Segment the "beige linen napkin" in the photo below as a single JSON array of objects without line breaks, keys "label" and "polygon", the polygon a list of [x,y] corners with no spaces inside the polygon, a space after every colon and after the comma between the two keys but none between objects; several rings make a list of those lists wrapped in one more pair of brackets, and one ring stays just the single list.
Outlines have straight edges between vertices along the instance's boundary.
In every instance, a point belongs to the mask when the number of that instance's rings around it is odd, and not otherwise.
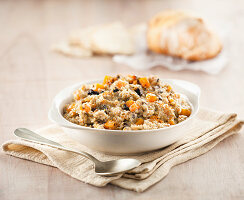
[{"label": "beige linen napkin", "polygon": [[41,135],[49,139],[59,142],[65,146],[70,147],[90,153],[99,159],[103,161],[128,157],[139,159],[143,164],[127,173],[112,177],[107,177],[99,176],[95,174],[92,162],[82,156],[68,152],[22,140],[12,140],[5,142],[2,146],[4,152],[10,155],[40,163],[56,167],[65,173],[81,181],[100,187],[110,183],[126,189],[141,192],[163,179],[169,172],[172,167],[201,155],[207,152],[224,139],[237,132],[243,124],[243,122],[237,119],[237,114],[229,114],[201,109],[199,112],[186,136],[177,142],[165,148],[156,151],[134,156],[121,156],[107,155],[103,153],[92,150],[78,143],[67,136],[60,127],[54,125],[46,127],[36,131]]}]

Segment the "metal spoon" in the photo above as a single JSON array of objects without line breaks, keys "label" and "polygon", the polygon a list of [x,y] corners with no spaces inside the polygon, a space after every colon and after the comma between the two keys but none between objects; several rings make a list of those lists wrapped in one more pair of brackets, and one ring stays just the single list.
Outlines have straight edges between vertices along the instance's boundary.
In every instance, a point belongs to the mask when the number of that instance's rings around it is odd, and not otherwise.
[{"label": "metal spoon", "polygon": [[15,135],[20,138],[29,141],[33,142],[50,146],[59,149],[75,153],[83,156],[93,161],[93,162],[95,166],[95,170],[96,174],[100,175],[109,176],[114,175],[131,170],[132,169],[139,166],[141,162],[135,159],[121,159],[102,162],[98,160],[94,157],[86,152],[73,150],[69,148],[65,147],[58,143],[45,138],[32,131],[25,128],[19,128],[14,131]]}]

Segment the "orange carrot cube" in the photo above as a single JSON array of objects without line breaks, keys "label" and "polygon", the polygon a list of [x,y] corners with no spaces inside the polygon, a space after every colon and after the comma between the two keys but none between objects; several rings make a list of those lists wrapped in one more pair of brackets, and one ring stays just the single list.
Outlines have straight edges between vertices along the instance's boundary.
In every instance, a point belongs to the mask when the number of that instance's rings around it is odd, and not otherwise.
[{"label": "orange carrot cube", "polygon": [[106,84],[110,85],[111,84],[113,83],[114,79],[113,77],[109,76],[105,76],[104,79],[103,83]]},{"label": "orange carrot cube", "polygon": [[155,94],[149,93],[147,95],[146,93],[146,98],[148,102],[153,102],[157,100],[157,96]]},{"label": "orange carrot cube", "polygon": [[138,78],[134,75],[128,75],[129,79],[129,83],[131,84],[135,82],[134,81],[138,82],[137,81],[136,79]]},{"label": "orange carrot cube", "polygon": [[115,122],[111,120],[109,120],[104,124],[104,128],[107,129],[115,129]]},{"label": "orange carrot cube", "polygon": [[79,110],[83,110],[83,108],[81,104],[79,107],[78,105]]},{"label": "orange carrot cube", "polygon": [[134,75],[128,75],[129,78],[133,80],[136,80],[136,76]]},{"label": "orange carrot cube", "polygon": [[126,84],[126,82],[120,81],[118,81],[117,84],[117,86],[119,89],[125,86]]},{"label": "orange carrot cube", "polygon": [[150,117],[150,121],[153,121],[158,120],[158,116],[154,115]]},{"label": "orange carrot cube", "polygon": [[171,97],[168,97],[168,99],[171,105],[175,105],[176,104],[175,100]]},{"label": "orange carrot cube", "polygon": [[187,109],[183,109],[185,108],[181,109],[181,110],[180,114],[183,115],[184,115],[189,117],[191,113],[191,110]]},{"label": "orange carrot cube", "polygon": [[142,125],[144,122],[145,121],[141,118],[139,118],[137,119],[135,124],[138,125]]},{"label": "orange carrot cube", "polygon": [[129,108],[134,102],[133,100],[129,100],[126,102],[126,106]]},{"label": "orange carrot cube", "polygon": [[137,103],[133,103],[129,108],[131,112],[133,112],[140,108],[140,107]]},{"label": "orange carrot cube", "polygon": [[169,92],[172,90],[172,87],[169,85],[166,86],[166,91]]},{"label": "orange carrot cube", "polygon": [[91,106],[90,105],[86,103],[84,106],[85,113],[86,111],[87,113],[91,111]]},{"label": "orange carrot cube", "polygon": [[171,119],[167,122],[171,125],[174,125],[175,124],[174,119]]},{"label": "orange carrot cube", "polygon": [[97,83],[96,85],[95,83],[95,87],[94,91],[98,91],[100,89],[104,89],[104,85],[99,83]]},{"label": "orange carrot cube", "polygon": [[149,88],[150,87],[150,83],[146,77],[142,77],[144,78],[139,78],[139,81],[142,86],[142,87]]}]

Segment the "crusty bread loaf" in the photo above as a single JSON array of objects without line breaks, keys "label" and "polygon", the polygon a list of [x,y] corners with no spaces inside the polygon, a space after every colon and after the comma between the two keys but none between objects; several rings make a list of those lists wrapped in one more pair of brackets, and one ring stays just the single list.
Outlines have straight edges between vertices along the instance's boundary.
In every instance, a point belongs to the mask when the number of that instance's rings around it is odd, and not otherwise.
[{"label": "crusty bread loaf", "polygon": [[160,13],[151,19],[148,25],[147,38],[148,48],[152,51],[157,53],[169,55],[179,57],[187,60],[196,61],[203,60],[215,57],[221,50],[222,46],[220,41],[218,37],[208,29],[202,19],[191,16],[181,11],[177,11],[169,10]]}]

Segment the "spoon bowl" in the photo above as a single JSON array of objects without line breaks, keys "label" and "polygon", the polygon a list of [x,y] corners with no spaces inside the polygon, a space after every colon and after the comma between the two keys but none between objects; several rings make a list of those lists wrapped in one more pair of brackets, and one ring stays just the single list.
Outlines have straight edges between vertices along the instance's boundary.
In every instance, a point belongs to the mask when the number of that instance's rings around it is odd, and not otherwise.
[{"label": "spoon bowl", "polygon": [[114,160],[103,162],[100,161],[91,155],[86,152],[81,151],[77,151],[66,147],[56,142],[43,137],[26,128],[19,128],[14,131],[15,135],[20,138],[28,141],[46,145],[59,149],[66,151],[72,152],[83,156],[93,161],[93,162],[95,166],[95,173],[99,175],[106,176],[111,176],[126,172],[134,168],[139,166],[141,163],[139,160],[127,158],[123,159]]},{"label": "spoon bowl", "polygon": [[134,168],[139,166],[141,163],[141,162],[135,159],[134,159],[124,158],[126,159],[113,160],[105,162],[100,163],[96,163],[95,168],[95,172],[100,175],[106,176],[113,175],[125,172],[130,170]]}]

